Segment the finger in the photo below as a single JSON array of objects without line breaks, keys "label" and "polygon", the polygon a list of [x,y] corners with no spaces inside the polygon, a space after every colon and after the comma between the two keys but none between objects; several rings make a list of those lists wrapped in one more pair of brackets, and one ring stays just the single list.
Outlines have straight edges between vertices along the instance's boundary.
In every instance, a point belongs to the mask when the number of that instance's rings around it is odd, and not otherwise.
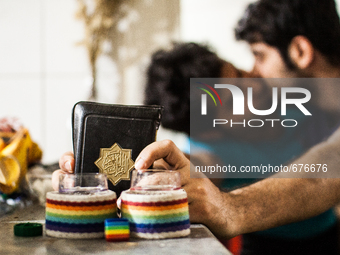
[{"label": "finger", "polygon": [[162,159],[158,159],[160,160],[156,160],[153,164],[153,169],[162,169],[166,170],[172,168]]},{"label": "finger", "polygon": [[189,161],[184,155],[176,146],[172,141],[168,140],[163,141],[155,142],[149,145],[143,149],[136,160],[135,167],[137,169],[146,169],[150,167],[154,161],[159,159],[163,159],[174,169],[179,169],[185,166]]},{"label": "finger", "polygon": [[200,206],[199,208],[200,202],[200,198],[197,197],[197,192],[195,188],[197,186],[197,182],[195,181],[191,181],[191,182],[184,186],[182,188],[186,191],[188,200],[189,208],[190,222],[193,223],[202,223],[201,210]]},{"label": "finger", "polygon": [[187,195],[188,203],[190,204],[196,200],[197,199],[196,197],[197,193],[195,188],[197,185],[196,181],[192,180],[190,181],[192,182],[189,182],[185,185],[181,187],[186,191]]},{"label": "finger", "polygon": [[[162,159],[158,159],[160,160],[156,160],[153,165],[153,169],[160,169],[169,170],[173,170],[174,168],[172,167],[166,162]],[[188,169],[184,168],[186,169],[182,169],[178,170],[180,174],[181,184],[182,187],[184,185],[189,181],[191,174],[189,171],[189,167]],[[196,176],[196,173],[193,173],[193,177],[199,178],[199,176]],[[194,166],[189,166],[192,167]]]},{"label": "finger", "polygon": [[60,169],[64,171],[69,173],[73,173],[74,171],[74,154],[71,152],[67,152],[63,154],[60,159],[59,162]]},{"label": "finger", "polygon": [[117,200],[117,206],[121,211],[121,195]]},{"label": "finger", "polygon": [[200,184],[194,180],[183,187],[187,194],[188,199],[189,209],[190,222],[193,223],[198,223],[205,224],[205,218],[203,215],[203,210],[204,208],[202,202],[203,197],[200,197],[200,192],[195,188]]},{"label": "finger", "polygon": [[52,175],[52,186],[55,191],[58,191],[59,189],[59,177],[60,175],[66,173],[62,170],[60,169],[55,171],[54,171]]}]

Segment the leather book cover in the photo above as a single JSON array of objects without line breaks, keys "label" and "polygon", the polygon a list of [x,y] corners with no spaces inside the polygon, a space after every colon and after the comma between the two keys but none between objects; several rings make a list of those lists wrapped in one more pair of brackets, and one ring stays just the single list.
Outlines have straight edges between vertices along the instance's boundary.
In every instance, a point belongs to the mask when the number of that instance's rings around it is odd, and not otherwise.
[{"label": "leather book cover", "polygon": [[109,188],[117,193],[118,197],[122,191],[130,188],[130,173],[134,168],[134,162],[141,151],[149,144],[155,141],[156,137],[156,133],[160,124],[162,110],[162,106],[133,106],[106,104],[82,101],[74,105],[72,118],[73,142],[75,161],[75,173],[95,173],[102,172],[107,173]]}]

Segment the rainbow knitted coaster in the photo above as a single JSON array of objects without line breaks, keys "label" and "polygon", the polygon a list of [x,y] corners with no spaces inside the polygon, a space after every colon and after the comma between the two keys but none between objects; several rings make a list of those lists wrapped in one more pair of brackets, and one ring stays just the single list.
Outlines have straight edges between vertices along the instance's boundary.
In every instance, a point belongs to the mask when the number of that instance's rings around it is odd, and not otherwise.
[{"label": "rainbow knitted coaster", "polygon": [[129,222],[127,219],[121,218],[116,218],[112,219],[106,219],[105,222],[105,236],[106,240],[111,242],[120,241],[128,241],[130,237]]},{"label": "rainbow knitted coaster", "polygon": [[93,238],[100,238],[104,236],[104,219],[117,217],[116,196],[115,192],[108,190],[85,195],[61,194],[57,192],[48,192],[46,202],[46,234],[55,237],[80,239]]},{"label": "rainbow knitted coaster", "polygon": [[190,235],[190,226],[188,206],[187,195],[185,191],[181,189],[182,190],[168,191],[163,191],[143,192],[143,193],[132,191],[124,191],[121,196],[122,200],[122,217],[127,218],[130,222],[130,231],[132,236],[149,239],[157,239],[179,237]]}]

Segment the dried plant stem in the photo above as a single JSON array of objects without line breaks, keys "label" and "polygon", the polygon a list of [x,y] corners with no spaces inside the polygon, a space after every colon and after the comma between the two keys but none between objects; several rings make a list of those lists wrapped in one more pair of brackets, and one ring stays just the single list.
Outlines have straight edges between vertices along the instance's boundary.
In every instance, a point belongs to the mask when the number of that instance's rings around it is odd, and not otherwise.
[{"label": "dried plant stem", "polygon": [[[119,0],[78,0],[79,9],[77,13],[77,18],[83,20],[85,24],[85,38],[81,43],[86,47],[91,68],[92,82],[90,100],[96,100],[98,95],[97,90],[96,81],[97,83],[97,68],[96,63],[99,56],[102,52],[103,45],[104,41],[110,38],[110,34],[119,15],[118,9],[120,2]],[[90,11],[91,3],[93,8],[92,7]]]}]

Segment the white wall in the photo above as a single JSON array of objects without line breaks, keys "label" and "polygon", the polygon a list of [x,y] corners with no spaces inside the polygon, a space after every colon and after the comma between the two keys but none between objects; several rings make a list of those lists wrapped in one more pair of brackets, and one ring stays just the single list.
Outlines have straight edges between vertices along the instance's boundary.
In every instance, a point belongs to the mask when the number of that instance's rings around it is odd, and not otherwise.
[{"label": "white wall", "polygon": [[[72,149],[71,142],[71,113],[72,107],[77,101],[86,99],[89,92],[88,83],[86,79],[89,75],[89,67],[84,47],[75,45],[83,38],[83,26],[81,22],[75,19],[76,1],[64,0],[2,0],[0,4],[0,22],[0,117],[11,116],[18,117],[25,126],[29,129],[33,139],[41,146],[44,152],[44,163],[56,162],[62,153]],[[113,68],[109,69],[107,63],[106,69],[101,72],[102,76],[107,72],[107,78],[112,83]]]},{"label": "white wall", "polygon": [[246,43],[238,42],[235,40],[234,33],[234,28],[241,17],[247,5],[254,0],[188,0],[181,0],[181,19],[180,24],[181,38],[185,41],[191,41],[207,43],[213,47],[219,55],[225,59],[230,61],[240,68],[251,70],[253,62],[252,56]]}]

